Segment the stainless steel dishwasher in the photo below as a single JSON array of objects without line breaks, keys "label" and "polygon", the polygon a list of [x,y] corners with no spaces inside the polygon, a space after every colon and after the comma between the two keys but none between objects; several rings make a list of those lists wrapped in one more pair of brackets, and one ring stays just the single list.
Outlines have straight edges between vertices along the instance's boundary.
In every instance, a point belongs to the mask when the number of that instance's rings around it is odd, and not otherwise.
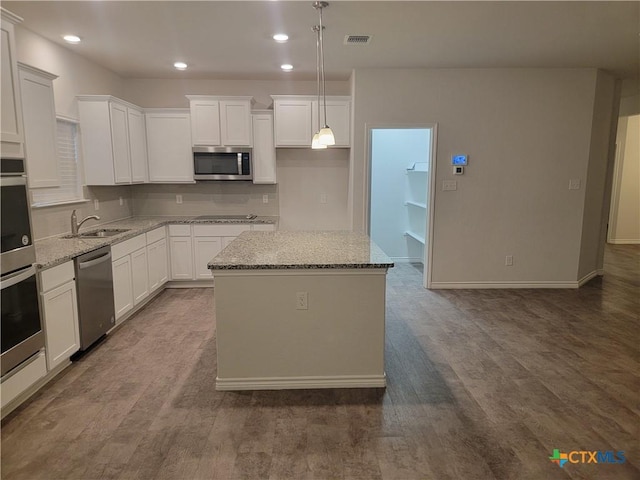
[{"label": "stainless steel dishwasher", "polygon": [[80,350],[84,351],[94,343],[115,325],[115,315],[113,281],[110,245],[76,257],[75,266],[80,332]]}]

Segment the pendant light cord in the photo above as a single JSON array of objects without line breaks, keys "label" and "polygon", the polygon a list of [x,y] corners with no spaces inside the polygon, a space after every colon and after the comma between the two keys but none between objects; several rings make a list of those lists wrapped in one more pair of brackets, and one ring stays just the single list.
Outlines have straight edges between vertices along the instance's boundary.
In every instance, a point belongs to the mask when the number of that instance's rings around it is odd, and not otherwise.
[{"label": "pendant light cord", "polygon": [[316,61],[317,81],[317,89],[318,109],[317,113],[318,119],[318,131],[322,128],[321,121],[320,100],[321,96],[320,75],[320,44],[321,26],[315,26],[314,29],[317,33],[316,46],[316,55],[317,63]]},{"label": "pendant light cord", "polygon": [[322,16],[323,4],[318,8],[319,12],[319,33],[320,55],[321,72],[322,86],[322,94],[324,106],[324,125],[327,126],[326,101],[325,71],[324,70],[324,56],[323,37],[323,33]]}]

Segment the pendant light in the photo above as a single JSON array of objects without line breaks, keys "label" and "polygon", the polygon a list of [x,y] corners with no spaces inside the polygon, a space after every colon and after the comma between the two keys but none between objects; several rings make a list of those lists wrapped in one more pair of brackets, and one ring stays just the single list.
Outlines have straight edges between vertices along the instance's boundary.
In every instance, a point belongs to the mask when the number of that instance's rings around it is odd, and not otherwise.
[{"label": "pendant light", "polygon": [[325,1],[315,1],[312,5],[319,13],[319,23],[318,34],[320,73],[321,78],[318,83],[322,85],[323,108],[324,114],[324,125],[318,133],[320,145],[335,145],[335,138],[331,128],[327,125],[326,104],[326,94],[325,81],[324,60],[323,33],[324,28],[322,24],[322,10],[330,4]]},{"label": "pendant light", "polygon": [[[317,111],[318,119],[318,128],[320,128],[320,85],[320,25],[313,26],[313,31],[317,33],[316,50],[316,55],[317,91],[318,107]],[[314,135],[312,141],[311,149],[326,149],[328,145],[321,144],[320,141],[319,129]]]}]

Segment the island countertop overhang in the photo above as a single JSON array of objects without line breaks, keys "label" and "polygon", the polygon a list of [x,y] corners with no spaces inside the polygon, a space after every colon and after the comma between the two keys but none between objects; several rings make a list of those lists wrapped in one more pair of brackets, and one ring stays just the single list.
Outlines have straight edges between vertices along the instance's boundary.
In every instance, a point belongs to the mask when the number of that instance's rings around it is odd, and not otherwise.
[{"label": "island countertop overhang", "polygon": [[346,231],[253,231],[243,233],[208,263],[208,268],[213,271],[236,270],[279,270],[302,269],[386,269],[395,266],[391,260],[367,235]]}]

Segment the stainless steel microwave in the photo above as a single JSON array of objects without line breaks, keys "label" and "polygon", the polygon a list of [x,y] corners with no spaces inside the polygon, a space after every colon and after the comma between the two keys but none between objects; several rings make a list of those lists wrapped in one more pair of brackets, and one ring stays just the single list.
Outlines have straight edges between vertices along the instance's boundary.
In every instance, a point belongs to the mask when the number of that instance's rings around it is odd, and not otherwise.
[{"label": "stainless steel microwave", "polygon": [[224,147],[193,147],[194,175],[194,180],[252,180],[252,153],[251,149],[244,148]]}]

